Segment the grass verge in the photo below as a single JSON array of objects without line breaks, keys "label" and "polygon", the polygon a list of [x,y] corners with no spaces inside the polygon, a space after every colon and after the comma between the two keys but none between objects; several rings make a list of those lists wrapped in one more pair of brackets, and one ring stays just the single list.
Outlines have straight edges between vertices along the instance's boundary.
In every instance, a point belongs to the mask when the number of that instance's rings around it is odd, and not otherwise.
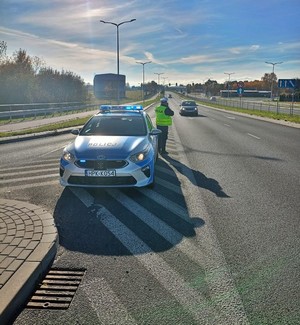
[{"label": "grass verge", "polygon": [[295,123],[300,123],[300,116],[298,115],[294,115],[278,113],[265,111],[255,110],[244,109],[219,105],[217,104],[205,103],[206,106],[209,106],[218,108],[223,110],[237,112],[244,113],[249,115],[263,117],[270,118],[276,120],[282,120]]}]

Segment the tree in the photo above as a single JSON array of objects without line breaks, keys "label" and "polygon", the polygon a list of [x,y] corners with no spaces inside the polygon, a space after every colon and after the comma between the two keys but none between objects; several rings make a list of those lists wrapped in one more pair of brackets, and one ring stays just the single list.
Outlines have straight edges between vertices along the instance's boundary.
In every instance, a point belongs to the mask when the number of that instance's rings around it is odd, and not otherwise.
[{"label": "tree", "polygon": [[276,74],[272,72],[273,73],[265,73],[261,80],[262,80],[263,85],[266,90],[268,90],[270,89],[272,94],[271,96],[278,92],[277,79],[277,78]]},{"label": "tree", "polygon": [[27,54],[25,50],[20,49],[13,54],[12,58],[6,58],[6,42],[0,42],[0,73],[1,77],[0,96],[0,103],[21,103],[44,102],[56,102],[79,101],[85,101],[88,97],[88,91],[82,78],[69,71],[64,71],[60,72],[46,66],[44,61],[37,57],[32,57]]}]

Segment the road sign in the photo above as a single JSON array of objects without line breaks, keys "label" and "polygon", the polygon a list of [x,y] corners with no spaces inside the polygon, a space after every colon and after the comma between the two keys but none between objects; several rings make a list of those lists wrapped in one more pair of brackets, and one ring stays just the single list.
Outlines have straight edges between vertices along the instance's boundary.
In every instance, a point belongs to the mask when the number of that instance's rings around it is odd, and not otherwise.
[{"label": "road sign", "polygon": [[237,93],[240,95],[242,95],[244,91],[245,90],[241,87],[237,88]]},{"label": "road sign", "polygon": [[243,81],[239,81],[238,83],[238,87],[241,88],[245,87],[244,86],[244,82]]},{"label": "road sign", "polygon": [[296,79],[279,79],[278,82],[278,87],[281,88],[295,88],[296,86]]}]

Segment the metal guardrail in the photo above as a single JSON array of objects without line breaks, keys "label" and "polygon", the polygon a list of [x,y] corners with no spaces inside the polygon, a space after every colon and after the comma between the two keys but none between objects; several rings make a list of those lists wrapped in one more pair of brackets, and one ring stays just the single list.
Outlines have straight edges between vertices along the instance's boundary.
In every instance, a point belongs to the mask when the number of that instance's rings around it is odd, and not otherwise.
[{"label": "metal guardrail", "polygon": [[190,98],[193,98],[198,101],[209,103],[215,103],[223,106],[230,107],[239,108],[247,110],[252,110],[272,112],[277,114],[300,115],[300,105],[295,103],[290,103],[275,101],[263,101],[258,99],[256,100],[247,100],[244,98],[228,98],[216,97],[213,101],[208,98],[193,95],[195,94],[189,95]]},{"label": "metal guardrail", "polygon": [[14,119],[37,118],[44,118],[51,115],[59,114],[69,112],[76,112],[87,111],[99,106],[95,104],[73,103],[52,103],[48,104],[18,104],[4,105],[0,105],[0,120],[8,120],[12,121]]}]

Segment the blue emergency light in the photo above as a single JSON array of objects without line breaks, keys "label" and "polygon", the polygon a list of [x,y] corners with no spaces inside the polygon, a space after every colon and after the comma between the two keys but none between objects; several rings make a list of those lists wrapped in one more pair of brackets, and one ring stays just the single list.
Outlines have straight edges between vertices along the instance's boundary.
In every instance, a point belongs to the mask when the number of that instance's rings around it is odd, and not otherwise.
[{"label": "blue emergency light", "polygon": [[102,112],[119,111],[141,111],[143,110],[143,106],[141,105],[100,105],[100,109]]}]

